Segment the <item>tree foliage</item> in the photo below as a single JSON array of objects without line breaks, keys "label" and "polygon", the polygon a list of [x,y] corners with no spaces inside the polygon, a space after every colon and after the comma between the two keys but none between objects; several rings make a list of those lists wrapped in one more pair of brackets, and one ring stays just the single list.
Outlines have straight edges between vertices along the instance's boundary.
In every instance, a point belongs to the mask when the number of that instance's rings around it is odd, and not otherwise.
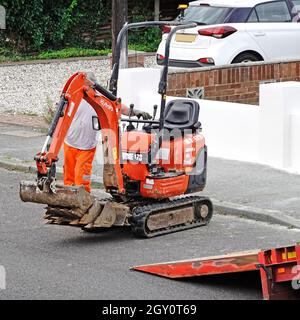
[{"label": "tree foliage", "polygon": [[6,8],[7,20],[7,29],[2,34],[2,45],[13,47],[16,51],[23,52],[28,52],[39,51],[46,48],[60,48],[64,46],[67,40],[71,46],[79,41],[81,34],[88,30],[96,31],[99,24],[104,24],[108,22],[110,9],[108,1],[81,0],[0,0],[0,4]]},{"label": "tree foliage", "polygon": [[[97,49],[105,49],[110,47],[111,31],[109,26],[111,18],[111,0],[0,0],[0,4],[6,8],[7,19],[6,23],[7,29],[0,32],[0,47],[9,49],[17,54],[26,54],[37,53],[47,50],[56,50],[71,47],[75,47]],[[137,32],[132,32],[129,37],[130,43],[142,49],[155,50],[161,37],[160,31],[156,29],[150,29]],[[153,19],[153,0],[129,0],[129,20],[133,22],[149,20]]]}]

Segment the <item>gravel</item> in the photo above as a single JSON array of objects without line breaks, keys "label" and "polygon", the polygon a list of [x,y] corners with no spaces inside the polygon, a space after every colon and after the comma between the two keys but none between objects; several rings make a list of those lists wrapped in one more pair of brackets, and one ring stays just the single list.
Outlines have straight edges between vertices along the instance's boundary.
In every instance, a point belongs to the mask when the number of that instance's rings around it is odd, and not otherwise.
[{"label": "gravel", "polygon": [[[58,100],[62,89],[68,78],[77,71],[91,71],[95,73],[99,81],[102,85],[106,85],[110,76],[110,58],[88,59],[60,60],[53,60],[42,62],[4,64],[0,65],[0,113],[8,113],[15,114],[20,113],[30,115],[37,115],[42,116],[47,109],[47,106]],[[145,67],[156,67],[155,56],[145,57]]]}]

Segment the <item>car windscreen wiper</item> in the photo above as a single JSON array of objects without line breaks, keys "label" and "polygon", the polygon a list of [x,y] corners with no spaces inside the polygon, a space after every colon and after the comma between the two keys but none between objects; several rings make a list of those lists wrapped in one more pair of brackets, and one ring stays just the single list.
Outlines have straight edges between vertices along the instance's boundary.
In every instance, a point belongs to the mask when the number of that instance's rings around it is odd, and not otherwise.
[{"label": "car windscreen wiper", "polygon": [[192,21],[189,20],[185,22],[188,22],[195,23],[200,26],[201,25],[207,25],[207,23],[197,21],[191,20]]}]

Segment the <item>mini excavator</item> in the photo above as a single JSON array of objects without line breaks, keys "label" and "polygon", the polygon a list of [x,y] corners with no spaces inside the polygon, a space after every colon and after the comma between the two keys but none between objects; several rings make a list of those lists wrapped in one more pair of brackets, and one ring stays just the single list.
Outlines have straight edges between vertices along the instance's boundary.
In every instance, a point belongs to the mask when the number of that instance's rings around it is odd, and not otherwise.
[{"label": "mini excavator", "polygon": [[[35,157],[37,168],[37,181],[21,181],[20,186],[20,196],[23,201],[46,204],[45,218],[50,223],[80,227],[84,230],[89,231],[117,226],[129,226],[135,235],[149,238],[160,235],[192,228],[209,224],[213,213],[213,206],[210,199],[195,193],[203,190],[206,184],[207,166],[207,148],[201,130],[201,124],[198,120],[200,108],[198,102],[187,99],[178,99],[166,102],[168,67],[170,44],[172,38],[177,31],[195,27],[196,23],[184,23],[157,21],[126,24],[120,32],[117,41],[115,53],[115,59],[108,90],[89,78],[88,73],[79,72],[70,77],[65,85],[44,145],[41,151]],[[166,25],[173,26],[166,42],[165,63],[161,75],[158,91],[161,96],[161,102],[159,119],[155,120],[158,107],[154,106],[153,118],[149,120],[127,118],[121,119],[121,99],[117,97],[117,87],[122,43],[126,34],[132,29]],[[59,152],[74,116],[83,98],[96,110],[101,130],[104,162],[103,171],[103,183],[106,190],[111,196],[105,200],[85,191],[84,186],[66,186],[56,183],[56,166]],[[126,129],[121,133],[121,122],[125,123]]]}]

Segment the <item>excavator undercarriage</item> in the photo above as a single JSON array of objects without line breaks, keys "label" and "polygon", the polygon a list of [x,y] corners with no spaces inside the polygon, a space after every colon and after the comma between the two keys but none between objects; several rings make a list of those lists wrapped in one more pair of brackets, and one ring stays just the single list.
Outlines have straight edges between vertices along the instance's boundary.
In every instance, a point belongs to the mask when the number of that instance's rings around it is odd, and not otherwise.
[{"label": "excavator undercarriage", "polygon": [[201,226],[208,224],[212,216],[212,203],[208,198],[201,196],[185,196],[159,201],[139,200],[117,200],[112,197],[104,197],[104,195],[91,194],[85,191],[84,187],[56,185],[56,193],[46,193],[39,191],[37,185],[29,181],[23,181],[21,185],[20,195],[23,202],[32,202],[44,204],[48,204],[44,217],[49,224],[67,225],[81,228],[86,231],[96,231],[103,228],[118,227],[129,226],[135,235],[148,238],[156,236]]}]

